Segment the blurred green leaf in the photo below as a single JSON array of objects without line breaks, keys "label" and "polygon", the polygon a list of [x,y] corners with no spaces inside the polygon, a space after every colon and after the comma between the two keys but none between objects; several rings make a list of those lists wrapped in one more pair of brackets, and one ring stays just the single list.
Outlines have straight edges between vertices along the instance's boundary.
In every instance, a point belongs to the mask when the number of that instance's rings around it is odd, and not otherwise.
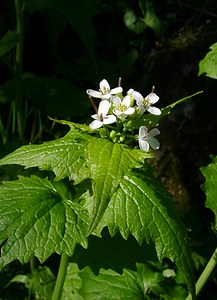
[{"label": "blurred green leaf", "polygon": [[92,59],[94,59],[94,40],[95,32],[92,23],[92,18],[96,13],[95,6],[100,1],[94,0],[82,0],[78,1],[64,0],[61,1],[57,0],[28,0],[27,3],[30,14],[37,10],[42,10],[51,8],[56,10],[61,13],[66,20],[72,25],[80,37]]},{"label": "blurred green leaf", "polygon": [[44,266],[43,267],[39,266],[36,270],[35,268],[32,273],[27,275],[17,275],[11,279],[8,285],[15,282],[18,283],[23,283],[25,286],[29,291],[29,295],[34,295],[35,299],[39,299],[43,300],[47,299],[51,299],[51,298],[55,283],[55,277],[48,267]]},{"label": "blurred green leaf", "polygon": [[135,14],[132,10],[128,11],[127,11],[124,16],[124,22],[127,28],[132,31],[138,34],[139,34],[144,31],[147,26],[141,18],[137,18]]},{"label": "blurred green leaf", "polygon": [[149,27],[153,29],[157,36],[161,37],[164,35],[165,29],[166,24],[155,14],[154,10],[153,1],[146,0],[145,2],[143,1],[139,1],[140,6],[143,12],[144,16],[143,20],[145,24]]},{"label": "blurred green leaf", "polygon": [[217,43],[214,44],[210,46],[210,48],[211,51],[208,52],[204,58],[199,63],[199,71],[198,75],[205,73],[205,75],[211,78],[217,79]]},{"label": "blurred green leaf", "polygon": [[48,267],[44,266],[39,266],[38,268],[33,270],[32,274],[29,275],[29,282],[26,286],[29,290],[32,295],[34,295],[35,299],[40,299],[42,300],[51,299],[53,292],[55,284],[56,279],[54,275]]},{"label": "blurred green leaf", "polygon": [[14,31],[9,31],[1,38],[0,43],[0,57],[4,55],[8,52],[14,48],[19,40],[19,35]]},{"label": "blurred green leaf", "polygon": [[84,116],[89,110],[89,100],[85,92],[78,88],[72,84],[61,80],[48,78],[38,77],[30,75],[26,75],[19,80],[14,78],[14,79],[9,80],[4,84],[0,86],[0,102],[13,102],[16,98],[16,89],[17,85],[21,86],[22,95],[30,100],[36,106],[34,107],[40,108],[43,113],[56,116],[60,118],[68,118],[72,116]]}]

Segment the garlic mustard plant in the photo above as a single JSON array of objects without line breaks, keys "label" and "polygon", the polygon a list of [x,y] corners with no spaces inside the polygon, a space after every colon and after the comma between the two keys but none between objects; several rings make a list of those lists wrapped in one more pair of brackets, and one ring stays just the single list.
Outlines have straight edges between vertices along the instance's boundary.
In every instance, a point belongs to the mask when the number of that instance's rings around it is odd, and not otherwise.
[{"label": "garlic mustard plant", "polygon": [[[87,93],[90,97],[101,98],[102,100],[99,105],[97,114],[90,116],[95,119],[89,126],[92,129],[98,129],[102,127],[116,122],[116,128],[113,128],[108,136],[115,142],[120,142],[125,141],[125,137],[131,138],[131,144],[134,144],[135,140],[138,140],[140,149],[145,152],[149,151],[150,147],[155,150],[159,148],[159,142],[155,136],[160,134],[160,131],[156,128],[152,129],[148,132],[146,125],[148,121],[148,113],[158,116],[161,115],[161,110],[158,108],[151,105],[154,104],[160,99],[153,91],[144,98],[141,94],[133,89],[129,89],[125,96],[122,95],[123,90],[121,86],[110,90],[110,85],[104,78],[99,85],[101,90],[97,91],[88,88]],[[96,110],[95,103],[90,99]],[[139,130],[139,134],[136,134],[135,130]],[[102,137],[102,130],[101,135]]]}]

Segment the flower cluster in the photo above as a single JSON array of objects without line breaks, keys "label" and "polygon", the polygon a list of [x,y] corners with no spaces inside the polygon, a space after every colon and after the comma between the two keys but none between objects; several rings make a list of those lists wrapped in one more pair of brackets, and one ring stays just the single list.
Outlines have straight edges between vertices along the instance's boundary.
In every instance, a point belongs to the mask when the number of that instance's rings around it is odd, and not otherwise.
[{"label": "flower cluster", "polygon": [[[92,129],[96,129],[101,128],[104,124],[107,125],[117,122],[117,123],[124,122],[130,117],[141,117],[146,111],[154,115],[161,115],[161,110],[153,105],[160,99],[153,91],[144,98],[140,93],[132,89],[128,90],[126,96],[122,96],[123,88],[119,86],[115,88],[111,89],[109,83],[104,78],[99,85],[99,90],[97,91],[90,89],[86,91],[90,98],[92,97],[101,99],[96,114],[90,116],[95,120],[88,125]],[[140,149],[146,152],[149,150],[150,146],[154,149],[159,149],[159,143],[155,136],[161,134],[157,128],[153,128],[149,132],[147,126],[141,126],[139,129],[139,133],[136,137],[139,143]]]}]

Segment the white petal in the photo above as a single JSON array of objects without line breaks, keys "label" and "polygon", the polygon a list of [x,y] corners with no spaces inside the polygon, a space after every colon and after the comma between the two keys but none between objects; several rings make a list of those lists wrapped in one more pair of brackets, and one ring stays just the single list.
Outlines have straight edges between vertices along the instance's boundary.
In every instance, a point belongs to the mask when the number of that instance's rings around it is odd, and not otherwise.
[{"label": "white petal", "polygon": [[122,114],[124,113],[119,110],[115,108],[114,107],[113,112],[114,114],[118,116]]},{"label": "white petal", "polygon": [[104,123],[98,120],[94,120],[93,122],[89,124],[89,126],[91,129],[95,129],[100,128],[103,124]]},{"label": "white petal", "polygon": [[160,134],[160,131],[156,128],[154,128],[151,130],[150,131],[148,134],[149,137],[152,137]]},{"label": "white petal", "polygon": [[131,96],[131,95],[134,90],[135,89],[129,89],[127,93],[127,94]]},{"label": "white petal", "polygon": [[101,99],[104,100],[109,100],[111,97],[112,96],[111,93],[108,93],[104,95],[102,93],[101,95]]},{"label": "white petal", "polygon": [[110,93],[114,95],[115,94],[117,94],[122,93],[123,89],[122,87],[117,87],[112,89],[111,89]]},{"label": "white petal", "polygon": [[129,107],[124,113],[128,115],[130,115],[134,113],[135,112],[135,108],[133,107]]},{"label": "white petal", "polygon": [[139,145],[140,149],[146,152],[149,150],[149,143],[148,142],[143,140],[139,140]]},{"label": "white petal", "polygon": [[103,117],[107,115],[108,112],[111,105],[109,101],[107,100],[102,100],[99,105],[98,112],[98,116],[101,116],[102,114]]},{"label": "white petal", "polygon": [[123,104],[127,107],[131,106],[130,105],[131,99],[130,101],[130,96],[128,95],[124,97],[122,101]]},{"label": "white petal", "polygon": [[91,115],[92,118],[98,120],[99,118],[98,114],[93,114],[95,115]]},{"label": "white petal", "polygon": [[159,142],[156,138],[152,137],[149,139],[148,140],[148,141],[151,147],[155,150],[159,148],[160,147],[160,143]]},{"label": "white petal", "polygon": [[88,95],[96,98],[101,98],[101,93],[99,91],[91,90],[93,89],[88,89],[86,92]]},{"label": "white petal", "polygon": [[143,107],[144,109],[143,100],[143,99],[138,100],[137,98],[136,102],[138,107]]},{"label": "white petal", "polygon": [[159,100],[159,95],[158,97],[155,93],[151,93],[145,97],[145,99],[149,99],[150,104],[154,104],[155,103]]},{"label": "white petal", "polygon": [[104,79],[100,82],[99,87],[100,85],[100,89],[103,95],[104,94],[108,94],[106,93],[110,92],[110,86],[108,82],[106,82],[108,81]]},{"label": "white petal", "polygon": [[161,110],[159,108],[153,107],[152,106],[148,108],[147,111],[154,115],[160,115],[161,114]]},{"label": "white petal", "polygon": [[121,100],[120,97],[116,96],[112,98],[112,101],[113,103],[116,107],[120,105],[121,104]]},{"label": "white petal", "polygon": [[116,116],[121,120],[123,120],[128,116],[126,115],[122,112],[118,115]]},{"label": "white petal", "polygon": [[143,101],[144,99],[142,95],[138,92],[137,91],[133,91],[131,94],[132,97],[137,101]]},{"label": "white petal", "polygon": [[148,131],[147,128],[148,127],[142,126],[139,128],[139,139],[140,139],[146,136]]},{"label": "white petal", "polygon": [[107,115],[103,120],[103,124],[111,124],[115,122],[116,122],[116,117],[113,115]]}]

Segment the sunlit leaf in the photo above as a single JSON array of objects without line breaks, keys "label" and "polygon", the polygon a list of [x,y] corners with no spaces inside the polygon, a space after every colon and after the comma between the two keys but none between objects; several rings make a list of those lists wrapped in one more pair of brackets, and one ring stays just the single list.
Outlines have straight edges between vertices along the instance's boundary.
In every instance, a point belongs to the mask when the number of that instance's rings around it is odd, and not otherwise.
[{"label": "sunlit leaf", "polygon": [[152,241],[155,245],[158,257],[161,261],[165,256],[173,260],[184,275],[190,291],[194,295],[194,276],[188,243],[188,237],[184,226],[178,218],[172,205],[171,197],[156,180],[149,170],[143,171],[132,171],[126,174],[120,182],[120,185],[111,200],[100,224],[98,228],[100,232],[104,226],[108,226],[112,237],[118,230],[126,240],[132,234],[140,244],[145,239],[147,242]]},{"label": "sunlit leaf", "polygon": [[90,231],[94,229],[99,222],[107,207],[110,200],[112,196],[116,190],[120,182],[123,177],[130,169],[135,168],[141,168],[145,158],[151,157],[150,155],[143,152],[137,149],[131,149],[126,146],[122,144],[116,144],[108,140],[104,139],[96,138],[92,138],[89,142],[86,150],[86,154],[87,164],[90,169],[93,191],[93,202],[94,200]]},{"label": "sunlit leaf", "polygon": [[26,145],[21,147],[5,157],[0,160],[0,165],[13,164],[19,164],[27,168],[34,167],[38,167],[42,170],[50,170],[54,172],[56,176],[56,180],[59,180],[68,177],[76,183],[78,183],[85,179],[89,176],[89,171],[85,164],[85,160],[83,156],[84,150],[87,143],[88,136],[83,133],[78,133],[72,130],[64,137],[57,140],[50,141],[39,145]]},{"label": "sunlit leaf", "polygon": [[45,179],[34,176],[29,178],[21,177],[15,181],[3,182],[0,186],[0,244],[4,243],[1,249],[0,268],[4,266],[15,259],[17,259],[22,263],[28,262],[31,257],[36,256],[42,263],[53,253],[65,253],[71,256],[77,243],[81,244],[83,247],[87,247],[86,233],[88,224],[88,214],[79,204],[74,202],[68,188],[66,189],[63,182],[53,183]]},{"label": "sunlit leaf", "polygon": [[206,207],[212,210],[215,215],[215,226],[217,229],[217,200],[216,202],[217,196],[217,187],[216,189],[217,183],[217,157],[213,157],[212,160],[212,164],[211,162],[208,166],[204,167],[201,168],[202,174],[205,176],[206,180],[204,184],[202,186],[203,189],[206,194]]},{"label": "sunlit leaf", "polygon": [[129,299],[129,300],[134,299],[147,299],[150,294],[156,296],[152,299],[172,299],[183,300],[187,293],[186,289],[180,284],[178,285],[175,280],[176,275],[170,276],[174,278],[166,278],[165,279],[164,272],[169,271],[168,269],[164,271],[156,264],[136,264],[136,270],[132,270],[124,268],[122,272],[118,273],[110,269],[100,269],[99,274],[94,274],[89,267],[79,270],[76,264],[70,263],[67,270],[66,281],[64,287],[66,299],[78,300],[85,299],[92,300]]},{"label": "sunlit leaf", "polygon": [[71,275],[71,281],[73,281],[73,278],[79,278],[80,280],[78,287],[74,287],[75,299],[101,300],[120,299],[135,299],[135,300],[144,298],[143,289],[139,285],[137,281],[137,273],[130,270],[124,269],[123,274],[119,274],[112,270],[111,269],[107,270],[101,269],[97,277],[88,267],[87,267],[80,271],[74,267],[71,263],[68,270],[67,277]]},{"label": "sunlit leaf", "polygon": [[211,78],[217,79],[217,43],[214,44],[210,46],[210,48],[211,51],[208,52],[204,58],[200,61],[199,66],[199,71],[198,75],[205,73],[205,75]]}]

